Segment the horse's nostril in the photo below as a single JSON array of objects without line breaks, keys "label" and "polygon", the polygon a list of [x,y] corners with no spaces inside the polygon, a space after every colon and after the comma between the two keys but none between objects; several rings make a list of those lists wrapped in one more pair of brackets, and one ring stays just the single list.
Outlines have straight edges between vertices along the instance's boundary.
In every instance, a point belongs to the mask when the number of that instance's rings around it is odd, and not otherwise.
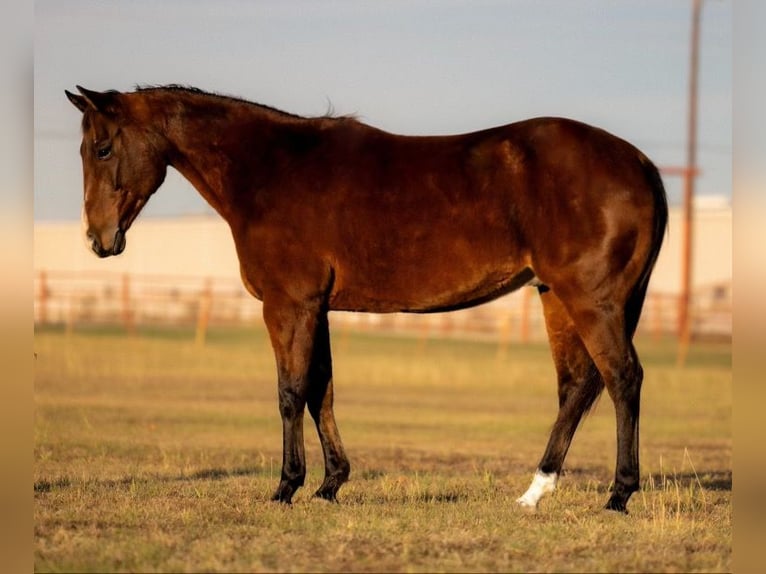
[{"label": "horse's nostril", "polygon": [[99,243],[97,237],[94,233],[89,231],[86,236],[91,246],[95,250]]},{"label": "horse's nostril", "polygon": [[95,253],[100,257],[103,257],[103,250],[99,239],[97,235],[91,231],[86,232],[86,237],[90,244],[91,249]]}]

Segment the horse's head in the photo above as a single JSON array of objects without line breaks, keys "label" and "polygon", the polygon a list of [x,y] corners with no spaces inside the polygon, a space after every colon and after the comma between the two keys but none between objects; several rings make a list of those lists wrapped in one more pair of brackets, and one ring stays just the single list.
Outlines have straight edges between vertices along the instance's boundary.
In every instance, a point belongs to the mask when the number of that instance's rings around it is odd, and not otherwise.
[{"label": "horse's head", "polygon": [[84,196],[83,215],[88,240],[93,251],[101,257],[120,254],[124,249],[126,244],[125,234],[151,195],[163,183],[167,166],[164,150],[164,139],[152,129],[147,119],[148,109],[131,100],[130,95],[117,92],[94,92],[77,86],[81,96],[66,91],[67,98],[83,113],[82,128],[83,137],[80,152],[82,158],[84,181]]}]

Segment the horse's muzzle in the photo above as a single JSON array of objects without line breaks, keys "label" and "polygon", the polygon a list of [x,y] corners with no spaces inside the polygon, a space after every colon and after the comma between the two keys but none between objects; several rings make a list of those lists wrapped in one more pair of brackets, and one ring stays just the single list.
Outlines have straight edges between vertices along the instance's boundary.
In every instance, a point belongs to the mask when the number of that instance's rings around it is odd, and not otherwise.
[{"label": "horse's muzzle", "polygon": [[124,251],[126,244],[126,240],[124,231],[121,228],[116,231],[110,250],[103,247],[99,238],[94,232],[88,232],[88,238],[90,241],[91,248],[99,257],[103,258],[114,255],[118,255]]}]

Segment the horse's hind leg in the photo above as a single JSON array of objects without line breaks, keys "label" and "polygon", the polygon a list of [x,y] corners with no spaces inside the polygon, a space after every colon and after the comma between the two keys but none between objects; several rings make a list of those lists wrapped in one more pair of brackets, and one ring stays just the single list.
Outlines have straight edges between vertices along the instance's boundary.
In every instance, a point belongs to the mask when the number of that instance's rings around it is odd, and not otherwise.
[{"label": "horse's hind leg", "polygon": [[640,394],[643,377],[643,371],[631,340],[640,308],[631,300],[630,304],[619,303],[620,298],[605,290],[598,292],[575,291],[576,286],[572,282],[567,286],[568,294],[559,293],[582,341],[593,361],[615,406],[617,433],[617,455],[614,488],[605,508],[625,512],[629,497],[639,488],[639,424]]},{"label": "horse's hind leg", "polygon": [[322,484],[315,494],[316,497],[334,501],[341,485],[348,480],[350,466],[344,450],[333,412],[333,392],[332,369],[328,318],[325,310],[319,315],[315,338],[314,351],[309,372],[308,409],[315,422],[323,451],[325,466],[325,476]]},{"label": "horse's hind leg", "polygon": [[569,314],[556,294],[546,287],[541,287],[540,291],[546,325],[552,354],[558,377],[559,410],[545,451],[529,488],[516,502],[527,508],[534,509],[542,496],[554,490],[572,439],[582,417],[592,405],[603,389],[603,381],[584,345]]}]

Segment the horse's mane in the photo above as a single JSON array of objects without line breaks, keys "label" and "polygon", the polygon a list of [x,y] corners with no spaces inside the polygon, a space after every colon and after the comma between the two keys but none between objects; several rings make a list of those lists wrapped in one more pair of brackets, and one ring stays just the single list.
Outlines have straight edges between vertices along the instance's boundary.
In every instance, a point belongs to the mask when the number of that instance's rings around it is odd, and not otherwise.
[{"label": "horse's mane", "polygon": [[328,111],[323,115],[315,117],[303,116],[285,111],[268,105],[250,101],[246,99],[234,96],[213,92],[206,91],[192,86],[177,84],[169,84],[167,85],[138,85],[134,88],[138,92],[148,92],[152,91],[163,92],[173,92],[195,96],[209,97],[252,106],[281,116],[286,118],[299,119],[319,119],[356,120],[356,116],[352,114],[346,115],[336,115],[331,103],[328,102]]}]

